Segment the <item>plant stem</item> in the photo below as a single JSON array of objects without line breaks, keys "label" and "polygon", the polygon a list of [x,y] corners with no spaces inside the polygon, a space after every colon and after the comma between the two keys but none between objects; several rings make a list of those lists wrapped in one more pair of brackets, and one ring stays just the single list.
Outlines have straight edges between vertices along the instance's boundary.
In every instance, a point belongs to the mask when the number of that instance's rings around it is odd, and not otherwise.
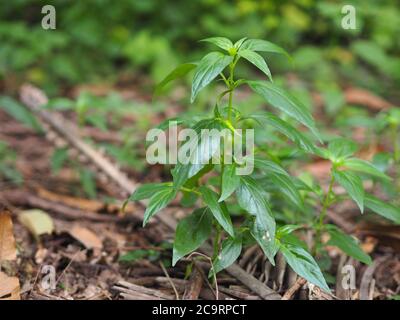
[{"label": "plant stem", "polygon": [[215,261],[215,260],[218,256],[219,255],[220,243],[222,232],[221,228],[218,223],[214,224],[216,225],[216,235],[214,241],[214,247],[213,256],[212,260]]},{"label": "plant stem", "polygon": [[393,124],[391,128],[392,128],[392,136],[394,143],[393,150],[393,154],[394,166],[395,170],[394,175],[396,188],[400,191],[400,142],[399,127],[395,124]]},{"label": "plant stem", "polygon": [[392,125],[392,137],[394,141],[394,147],[393,145],[394,153],[394,160],[395,164],[398,164],[400,161],[400,145],[399,141],[400,137],[398,127],[397,129],[397,125]]},{"label": "plant stem", "polygon": [[238,58],[237,60],[235,55],[233,62],[229,65],[229,68],[230,72],[228,81],[229,85],[228,88],[230,89],[229,93],[228,108],[228,120],[230,123],[231,119],[232,104],[234,85],[234,69],[236,65]]},{"label": "plant stem", "polygon": [[327,194],[325,196],[322,206],[323,206],[320,214],[318,223],[316,227],[316,233],[315,242],[313,250],[314,256],[317,252],[317,248],[321,241],[320,240],[321,234],[323,230],[324,224],[324,220],[326,216],[328,207],[329,207],[331,199],[331,197],[333,193],[334,177],[331,171],[331,178]]}]

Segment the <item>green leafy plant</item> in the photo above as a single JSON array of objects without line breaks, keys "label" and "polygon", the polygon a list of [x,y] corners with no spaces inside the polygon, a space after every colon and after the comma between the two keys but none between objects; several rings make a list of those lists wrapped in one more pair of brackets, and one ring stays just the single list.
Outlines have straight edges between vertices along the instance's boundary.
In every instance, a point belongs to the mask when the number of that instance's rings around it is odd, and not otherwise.
[{"label": "green leafy plant", "polygon": [[[196,161],[185,164],[178,162],[171,171],[173,182],[153,183],[140,186],[130,197],[131,201],[149,199],[145,213],[143,225],[179,195],[183,206],[197,206],[193,213],[179,221],[173,246],[173,266],[183,257],[196,250],[212,236],[214,240],[213,267],[211,271],[218,272],[232,264],[240,255],[242,247],[250,243],[257,243],[273,266],[276,254],[280,251],[294,271],[309,281],[325,290],[329,289],[318,263],[308,251],[307,245],[297,237],[302,231],[312,229],[316,234],[313,252],[318,255],[321,248],[321,234],[327,232],[330,236],[329,245],[337,246],[346,253],[365,263],[370,263],[371,259],[359,247],[355,239],[334,226],[324,223],[329,206],[343,198],[333,193],[333,183],[338,182],[363,211],[364,206],[398,223],[400,214],[397,208],[365,193],[359,173],[382,179],[390,179],[370,163],[353,157],[355,144],[342,140],[332,141],[326,150],[315,143],[322,140],[309,109],[279,86],[274,83],[269,67],[260,53],[273,53],[289,57],[285,50],[268,41],[244,38],[234,43],[220,36],[203,40],[223,49],[206,54],[199,62],[183,64],[171,72],[156,89],[157,95],[171,81],[184,76],[194,70],[190,102],[194,102],[200,91],[217,78],[226,86],[217,94],[213,115],[200,117],[200,120],[191,125],[198,137],[192,156]],[[233,163],[226,163],[223,155],[218,155],[221,164],[214,164],[212,160],[222,141],[200,135],[202,129],[228,130],[232,141],[238,138],[235,130],[247,128],[261,129],[261,137],[272,128],[289,150],[281,153],[273,148],[273,143],[258,145],[246,159],[254,164],[255,171],[249,175],[238,175],[236,170],[244,164],[235,157]],[[318,185],[310,185],[298,178],[292,176],[282,167],[283,157],[292,162],[294,152],[304,155],[316,155],[332,161],[332,176],[329,188],[325,195]],[[278,113],[263,112],[246,115],[235,107],[234,93],[237,88],[246,85]],[[250,63],[266,76],[267,80],[235,79],[235,69],[239,61]],[[189,125],[186,118],[173,118],[181,125]],[[237,225],[232,222],[232,215],[240,215]],[[309,129],[306,131],[297,129],[294,123]],[[168,127],[168,121],[159,126],[162,130]],[[211,153],[203,153],[205,147],[210,147]],[[291,219],[284,215],[291,212]]]},{"label": "green leafy plant", "polygon": [[[16,156],[15,152],[9,148],[9,146],[4,142],[0,140],[0,178],[4,178],[10,181],[15,184],[22,184],[22,176],[15,166]],[[0,185],[4,183],[0,182]]]}]

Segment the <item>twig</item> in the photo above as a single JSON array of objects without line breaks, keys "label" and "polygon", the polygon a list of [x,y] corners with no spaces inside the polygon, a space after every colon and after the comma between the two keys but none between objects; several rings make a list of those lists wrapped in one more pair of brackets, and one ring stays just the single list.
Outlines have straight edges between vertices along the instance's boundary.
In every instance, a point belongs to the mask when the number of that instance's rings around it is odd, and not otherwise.
[{"label": "twig", "polygon": [[77,256],[82,252],[88,251],[85,249],[83,250],[78,250],[71,259],[68,264],[64,269],[60,275],[56,280],[55,286],[57,286],[57,285],[64,275],[66,271],[71,265]]},{"label": "twig", "polygon": [[282,297],[282,300],[290,300],[293,296],[307,281],[303,278],[299,277],[296,281],[293,286],[288,289]]},{"label": "twig", "polygon": [[201,270],[198,268],[195,262],[193,262],[193,270],[191,274],[190,278],[185,287],[185,291],[183,296],[183,300],[197,300],[199,296],[202,289],[203,279]]},{"label": "twig", "polygon": [[217,300],[219,300],[219,292],[217,279],[216,274],[214,271],[214,266],[210,257],[206,255],[199,252],[192,252],[188,257],[189,260],[193,255],[198,255],[206,259],[210,262],[211,268],[212,271],[213,269],[213,277],[216,289],[214,294],[215,294],[216,301]]},{"label": "twig", "polygon": [[176,299],[179,300],[180,300],[179,294],[177,290],[175,285],[171,279],[163,263],[162,262],[161,260],[159,263],[166,277],[171,285],[172,289],[173,289],[176,296]]},{"label": "twig", "polygon": [[372,264],[368,266],[363,275],[361,280],[360,289],[360,300],[372,300],[370,297],[371,287],[374,271],[375,273],[376,268],[388,258],[386,255],[375,260]]}]

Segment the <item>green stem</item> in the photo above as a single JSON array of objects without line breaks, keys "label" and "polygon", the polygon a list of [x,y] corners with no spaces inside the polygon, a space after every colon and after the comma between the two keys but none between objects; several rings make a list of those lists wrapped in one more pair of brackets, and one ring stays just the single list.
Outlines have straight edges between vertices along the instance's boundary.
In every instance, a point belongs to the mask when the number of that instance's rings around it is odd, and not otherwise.
[{"label": "green stem", "polygon": [[228,85],[229,92],[228,109],[228,121],[231,121],[232,103],[233,98],[234,82],[234,71],[237,61],[238,61],[237,56],[235,56],[233,61],[229,66],[230,74],[229,72]]},{"label": "green stem", "polygon": [[399,164],[400,160],[400,145],[399,140],[400,138],[399,131],[396,125],[393,125],[392,128],[392,136],[394,140],[394,160],[395,164]]},{"label": "green stem", "polygon": [[187,192],[194,193],[201,196],[201,192],[200,192],[196,190],[184,187],[181,187],[180,190],[183,191]]},{"label": "green stem", "polygon": [[313,250],[314,256],[317,252],[317,248],[321,241],[320,237],[324,227],[324,220],[326,216],[328,208],[331,203],[331,198],[333,194],[334,177],[332,173],[331,174],[331,178],[327,194],[325,196],[322,206],[323,206],[320,214],[318,223],[316,227],[316,234],[314,248]]},{"label": "green stem", "polygon": [[220,244],[222,232],[222,230],[218,223],[218,222],[214,225],[216,225],[216,235],[214,241],[214,247],[213,256],[212,260],[215,261],[219,254]]}]

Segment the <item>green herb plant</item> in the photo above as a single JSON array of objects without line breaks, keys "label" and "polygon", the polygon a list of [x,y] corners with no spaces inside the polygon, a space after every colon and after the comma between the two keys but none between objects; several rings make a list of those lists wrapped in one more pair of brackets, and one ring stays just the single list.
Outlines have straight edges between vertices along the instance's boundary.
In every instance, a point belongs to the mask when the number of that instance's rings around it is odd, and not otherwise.
[{"label": "green herb plant", "polygon": [[[280,251],[290,266],[296,273],[324,290],[330,291],[318,263],[307,250],[311,249],[317,257],[322,249],[321,234],[328,232],[330,236],[330,244],[338,247],[348,254],[365,263],[372,261],[359,247],[356,240],[332,225],[324,224],[329,207],[342,199],[344,195],[335,195],[333,186],[337,181],[362,210],[365,206],[392,220],[399,222],[400,212],[397,208],[365,193],[362,184],[363,175],[386,179],[390,179],[368,162],[354,158],[355,144],[341,139],[332,141],[326,149],[318,146],[314,141],[322,141],[309,109],[273,81],[269,67],[259,52],[279,54],[290,58],[284,49],[268,41],[242,38],[234,44],[227,38],[215,37],[202,40],[219,47],[223,51],[214,51],[204,56],[199,62],[182,64],[172,71],[157,87],[156,94],[160,94],[165,85],[194,71],[191,94],[192,104],[202,89],[218,78],[225,87],[215,97],[216,101],[212,116],[205,115],[189,126],[198,133],[198,142],[192,156],[198,158],[191,164],[177,163],[171,172],[173,178],[172,182],[146,184],[139,187],[130,197],[131,201],[149,199],[145,213],[143,225],[179,195],[183,206],[195,206],[194,212],[179,221],[174,239],[172,264],[196,250],[209,238],[213,237],[212,271],[217,273],[234,263],[241,253],[243,246],[254,243],[259,245],[273,266],[276,254]],[[220,155],[220,164],[214,164],[211,160],[222,143],[200,135],[201,129],[230,129],[232,140],[237,138],[235,129],[255,128],[263,130],[264,126],[274,129],[284,140],[291,151],[326,158],[332,162],[332,174],[328,191],[324,193],[319,186],[308,184],[296,177],[291,176],[282,166],[271,145],[256,145],[252,157],[255,170],[251,175],[237,175],[236,170],[244,164],[235,158],[233,163],[224,163],[224,155]],[[234,93],[239,86],[247,86],[254,92],[262,97],[278,113],[266,112],[247,115],[235,108]],[[249,80],[235,77],[236,66],[242,61],[255,66],[266,76],[267,80]],[[315,235],[314,248],[309,248],[296,236],[311,228]],[[184,127],[191,122],[183,118],[173,118],[158,127],[163,129],[167,128],[170,120],[174,120]],[[292,122],[297,122],[309,131],[298,130]],[[289,224],[284,212],[294,212]],[[207,156],[202,151],[206,145],[212,150]],[[237,218],[238,224],[233,224],[231,218],[234,214]]]}]

